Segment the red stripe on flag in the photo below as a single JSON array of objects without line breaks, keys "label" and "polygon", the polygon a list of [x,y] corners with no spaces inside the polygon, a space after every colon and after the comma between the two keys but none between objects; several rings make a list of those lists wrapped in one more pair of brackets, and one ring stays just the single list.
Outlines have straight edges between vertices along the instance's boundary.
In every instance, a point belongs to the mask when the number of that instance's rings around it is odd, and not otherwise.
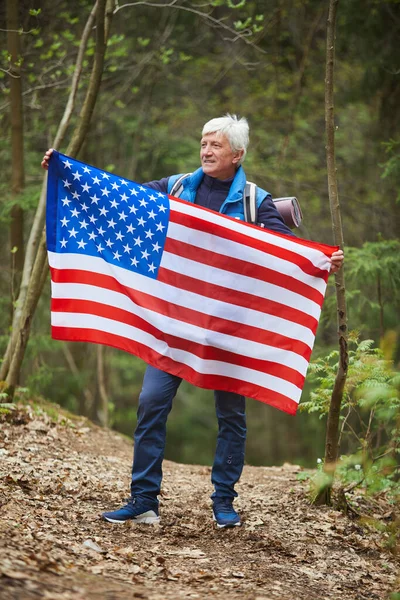
[{"label": "red stripe on flag", "polygon": [[281,318],[294,323],[299,324],[309,329],[314,335],[317,328],[318,322],[315,318],[299,310],[279,303],[275,301],[262,298],[258,296],[236,290],[228,289],[219,285],[198,280],[189,276],[161,267],[158,274],[159,281],[184,290],[193,292],[209,298],[213,298],[225,303],[237,306],[242,306],[246,309],[252,309],[265,314]]},{"label": "red stripe on flag", "polygon": [[216,375],[199,374],[191,368],[170,358],[160,354],[142,344],[124,337],[91,329],[77,329],[52,326],[52,338],[60,340],[100,343],[126,351],[139,357],[152,366],[182,378],[194,385],[209,389],[223,389],[229,392],[237,393],[238,386],[240,383],[241,394],[273,406],[287,413],[294,415],[297,409],[297,403],[280,393],[237,379]]},{"label": "red stripe on flag", "polygon": [[[171,208],[170,213],[170,221],[201,232],[206,233],[256,249],[264,253],[267,253],[297,265],[307,274],[327,281],[329,272],[318,268],[306,257],[295,252],[260,239],[251,237],[237,231],[226,226],[218,224],[211,220],[203,219],[186,213],[175,211]],[[332,253],[332,247],[308,241],[304,241],[298,238],[294,238],[296,244],[304,245],[320,251],[330,257]],[[266,229],[266,233],[277,237],[283,239],[294,241],[289,237]],[[174,198],[174,201],[186,204]],[[236,219],[225,217],[233,220],[237,223]],[[197,207],[200,211],[203,207]]]},{"label": "red stripe on flag", "polygon": [[255,370],[281,378],[295,385],[301,389],[305,378],[294,369],[278,363],[245,356],[210,346],[203,345],[183,338],[164,333],[140,317],[122,309],[92,301],[82,300],[76,300],[52,299],[51,306],[52,312],[89,314],[113,320],[137,328],[150,334],[157,339],[162,340],[171,348],[175,348],[189,352],[205,360],[214,360]]},{"label": "red stripe on flag", "polygon": [[[78,283],[102,288],[120,293],[126,296],[136,305],[163,315],[183,322],[192,324],[207,330],[212,320],[212,330],[225,334],[286,350],[290,350],[308,360],[312,351],[308,345],[302,342],[277,333],[249,325],[241,324],[234,321],[210,315],[169,302],[131,288],[124,286],[111,276],[91,272],[66,269],[59,270],[51,268],[52,281],[59,283]],[[70,301],[80,303],[79,299]]]},{"label": "red stripe on flag", "polygon": [[239,259],[220,254],[183,242],[171,238],[167,238],[165,244],[164,251],[210,266],[229,272],[253,278],[288,290],[298,294],[320,305],[323,300],[323,296],[318,290],[295,278],[281,273],[273,269]]}]

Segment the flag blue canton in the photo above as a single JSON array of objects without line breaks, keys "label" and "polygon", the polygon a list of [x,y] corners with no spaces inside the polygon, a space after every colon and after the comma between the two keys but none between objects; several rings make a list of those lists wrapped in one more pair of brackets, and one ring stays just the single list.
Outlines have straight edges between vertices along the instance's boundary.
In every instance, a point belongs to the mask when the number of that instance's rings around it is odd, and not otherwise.
[{"label": "flag blue canton", "polygon": [[[167,195],[80,162],[54,151],[50,161],[48,191],[47,230],[51,229],[55,232],[53,250],[60,253],[73,253],[100,257],[108,262],[156,279],[164,247],[169,219],[169,200]],[[56,210],[52,210],[51,202],[57,202]]]}]

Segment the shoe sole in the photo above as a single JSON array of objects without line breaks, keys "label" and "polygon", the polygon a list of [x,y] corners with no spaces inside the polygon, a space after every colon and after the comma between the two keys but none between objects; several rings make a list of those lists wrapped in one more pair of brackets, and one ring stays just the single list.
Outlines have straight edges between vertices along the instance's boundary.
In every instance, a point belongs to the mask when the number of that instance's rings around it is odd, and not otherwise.
[{"label": "shoe sole", "polygon": [[226,524],[219,524],[216,519],[214,515],[213,518],[214,522],[215,521],[217,528],[231,528],[241,526],[242,523],[240,521],[236,523]]},{"label": "shoe sole", "polygon": [[136,523],[151,524],[155,524],[160,522],[160,517],[155,515],[154,511],[148,511],[154,514],[150,514],[146,513],[137,517],[129,518],[131,519],[121,520],[113,519],[102,514],[103,519],[111,523],[122,524],[126,523],[128,521],[132,521]]}]

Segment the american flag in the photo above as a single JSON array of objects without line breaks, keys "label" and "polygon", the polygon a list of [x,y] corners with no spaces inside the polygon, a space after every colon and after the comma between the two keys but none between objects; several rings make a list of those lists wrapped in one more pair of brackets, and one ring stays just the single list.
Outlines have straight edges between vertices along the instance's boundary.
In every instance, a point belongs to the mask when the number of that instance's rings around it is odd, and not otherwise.
[{"label": "american flag", "polygon": [[271,232],[175,198],[101,170],[54,151],[50,161],[47,196],[47,245],[52,285],[51,317],[52,337],[60,340],[94,342],[119,348],[138,356],[149,364],[178,376],[200,387],[234,392],[267,403],[291,414],[296,412],[313,346],[330,267],[330,255],[337,248]]}]

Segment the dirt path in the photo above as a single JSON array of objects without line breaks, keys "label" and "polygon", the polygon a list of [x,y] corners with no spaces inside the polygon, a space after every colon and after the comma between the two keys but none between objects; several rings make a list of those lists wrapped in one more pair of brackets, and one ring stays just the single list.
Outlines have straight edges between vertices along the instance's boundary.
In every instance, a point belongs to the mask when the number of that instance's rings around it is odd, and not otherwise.
[{"label": "dirt path", "polygon": [[[387,598],[394,587],[398,564],[385,547],[385,536],[331,509],[314,509],[307,500],[307,484],[297,480],[298,467],[288,466],[272,468],[246,467],[239,488],[238,506],[245,522],[243,527],[230,530],[214,529],[211,514],[210,468],[165,462],[163,491],[160,508],[161,525],[107,524],[99,519],[100,512],[119,506],[127,495],[131,460],[131,443],[113,432],[98,428],[83,421],[54,423],[46,416],[34,416],[27,411],[16,411],[0,424],[0,600],[57,600],[122,599],[175,600],[183,598],[265,600],[276,598],[280,600],[371,600]],[[369,505],[375,519],[388,519],[387,504]]]}]

